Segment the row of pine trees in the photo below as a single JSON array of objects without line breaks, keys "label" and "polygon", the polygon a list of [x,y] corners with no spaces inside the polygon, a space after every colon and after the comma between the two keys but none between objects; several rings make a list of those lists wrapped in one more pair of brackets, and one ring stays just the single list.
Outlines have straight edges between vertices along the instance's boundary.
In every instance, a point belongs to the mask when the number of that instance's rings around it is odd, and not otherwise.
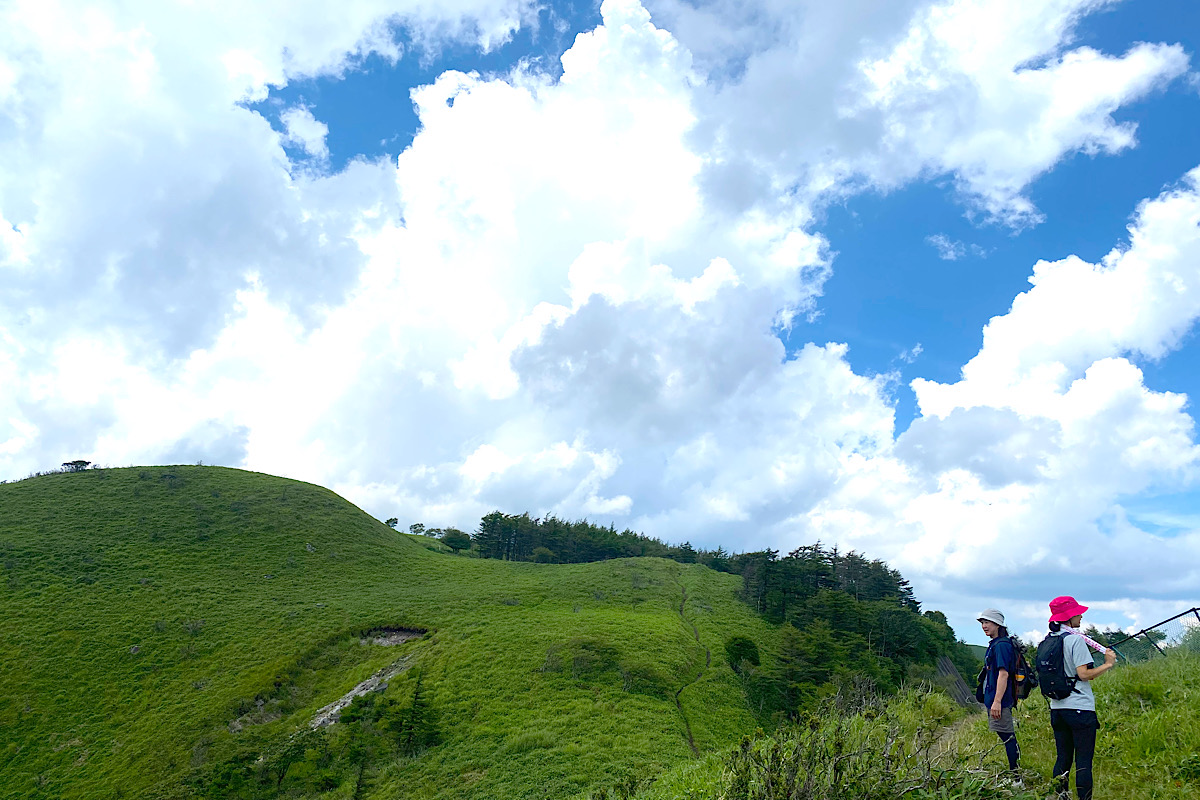
[{"label": "row of pine trees", "polygon": [[700,563],[722,572],[738,574],[744,578],[744,598],[766,617],[778,623],[787,619],[797,603],[825,588],[843,592],[860,601],[893,601],[896,605],[918,612],[920,608],[908,581],[882,561],[869,559],[854,551],[844,552],[818,544],[798,548],[781,558],[777,549],[733,554],[720,547],[714,550],[695,549],[688,541],[674,546],[629,529],[619,531],[584,520],[570,521],[553,516],[535,518],[526,513],[512,516],[495,510],[482,518],[478,530],[471,536],[474,548],[482,558],[563,563],[578,563],[628,557],[662,557],[685,563]]}]

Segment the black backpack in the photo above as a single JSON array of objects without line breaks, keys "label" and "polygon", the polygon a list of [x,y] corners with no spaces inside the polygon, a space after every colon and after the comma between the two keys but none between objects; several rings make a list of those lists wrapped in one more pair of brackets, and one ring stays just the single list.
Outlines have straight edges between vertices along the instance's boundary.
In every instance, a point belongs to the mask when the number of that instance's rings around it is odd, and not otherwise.
[{"label": "black backpack", "polygon": [[1071,694],[1078,691],[1076,687],[1077,677],[1067,675],[1064,662],[1064,635],[1047,635],[1038,646],[1036,661],[1036,668],[1042,694],[1048,699],[1061,700],[1068,698]]},{"label": "black backpack", "polygon": [[[1013,677],[1014,685],[1014,697],[1018,700],[1027,699],[1038,684],[1038,679],[1036,674],[1030,667],[1025,657],[1024,646],[1018,637],[1010,635],[1008,638],[1013,646],[1016,656],[1016,671]],[[978,702],[984,703],[984,688],[986,680],[986,663],[977,676],[975,695]]]},{"label": "black backpack", "polygon": [[1015,678],[1016,698],[1021,700],[1026,699],[1031,695],[1033,690],[1039,686],[1039,679],[1036,671],[1031,668],[1026,658],[1024,645],[1017,636],[1011,637],[1017,656],[1017,669]]}]

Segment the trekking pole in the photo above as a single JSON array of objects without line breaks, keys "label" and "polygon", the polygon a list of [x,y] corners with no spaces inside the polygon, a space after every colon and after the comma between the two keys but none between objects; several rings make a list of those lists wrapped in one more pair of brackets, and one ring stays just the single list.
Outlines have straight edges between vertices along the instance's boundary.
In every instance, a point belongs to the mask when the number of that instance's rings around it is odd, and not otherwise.
[{"label": "trekking pole", "polygon": [[1084,640],[1086,644],[1096,651],[1101,653],[1105,652],[1108,648],[1080,631],[1064,624],[1060,627],[1066,631],[1079,636]]}]

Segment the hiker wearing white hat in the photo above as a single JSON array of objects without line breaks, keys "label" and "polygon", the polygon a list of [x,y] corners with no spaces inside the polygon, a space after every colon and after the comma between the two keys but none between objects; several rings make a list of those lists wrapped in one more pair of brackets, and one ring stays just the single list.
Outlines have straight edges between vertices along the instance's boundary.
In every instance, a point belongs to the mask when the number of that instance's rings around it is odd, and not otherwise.
[{"label": "hiker wearing white hat", "polygon": [[981,700],[989,712],[988,728],[997,734],[1004,745],[1010,769],[1015,775],[1018,769],[1020,751],[1015,735],[1015,728],[1012,713],[1016,703],[1016,690],[1017,652],[1006,628],[1004,614],[995,608],[988,608],[976,615],[983,631],[990,640],[985,656],[984,668],[986,673]]}]

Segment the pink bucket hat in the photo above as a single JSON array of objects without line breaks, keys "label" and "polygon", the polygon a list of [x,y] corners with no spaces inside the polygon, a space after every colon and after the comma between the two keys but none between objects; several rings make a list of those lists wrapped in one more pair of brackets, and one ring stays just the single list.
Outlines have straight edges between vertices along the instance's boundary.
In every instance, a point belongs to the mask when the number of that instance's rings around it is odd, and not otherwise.
[{"label": "pink bucket hat", "polygon": [[1060,596],[1050,601],[1049,606],[1051,611],[1050,622],[1064,622],[1072,618],[1077,615],[1081,615],[1087,611],[1088,607],[1082,605],[1077,602],[1074,597],[1068,596]]}]

